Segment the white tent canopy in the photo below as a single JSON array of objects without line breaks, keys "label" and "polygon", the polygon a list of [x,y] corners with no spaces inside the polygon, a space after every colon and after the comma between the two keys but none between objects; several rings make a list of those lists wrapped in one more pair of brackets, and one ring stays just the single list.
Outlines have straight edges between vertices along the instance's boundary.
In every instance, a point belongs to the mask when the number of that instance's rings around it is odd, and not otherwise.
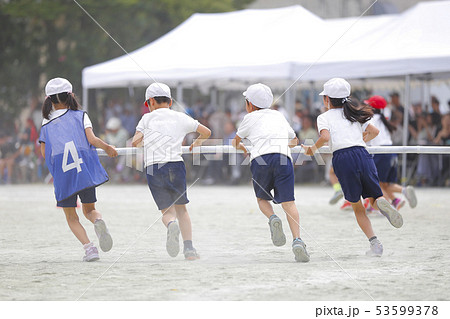
[{"label": "white tent canopy", "polygon": [[[342,75],[348,78],[364,78],[402,76],[409,74],[434,74],[434,78],[442,76],[448,77],[450,73],[450,1],[422,2],[400,15],[373,17],[363,18],[352,27],[346,33],[321,61],[320,65],[330,66],[330,76]],[[335,31],[335,37],[344,32],[353,23],[352,19],[340,19],[341,21],[328,21],[333,27],[328,28]]]},{"label": "white tent canopy", "polygon": [[266,81],[272,85],[286,87],[301,76],[300,81],[321,81],[336,76],[351,78],[366,78],[399,76],[430,73],[447,76],[450,71],[450,1],[419,3],[403,14],[371,17],[323,20],[299,6],[262,10],[246,10],[228,13],[212,14],[195,14],[175,29],[153,42],[131,53],[106,62],[85,68],[82,77],[84,89],[94,88],[144,86],[154,81],[163,81],[172,86],[182,82],[184,86],[205,84],[209,86],[228,87],[234,83],[246,84],[257,81]]},{"label": "white tent canopy", "polygon": [[214,80],[235,80],[250,81],[269,78],[275,80],[280,79],[284,80],[293,78],[292,69],[292,62],[296,60],[299,53],[305,61],[312,61],[319,51],[325,49],[326,44],[316,38],[316,34],[312,31],[324,25],[322,20],[300,6],[267,10],[246,10],[229,13],[213,14],[195,14],[177,28],[155,41],[127,55],[83,69],[83,86],[87,88],[110,87],[120,87],[132,85],[146,85],[154,80],[175,84],[179,82],[210,82]]}]

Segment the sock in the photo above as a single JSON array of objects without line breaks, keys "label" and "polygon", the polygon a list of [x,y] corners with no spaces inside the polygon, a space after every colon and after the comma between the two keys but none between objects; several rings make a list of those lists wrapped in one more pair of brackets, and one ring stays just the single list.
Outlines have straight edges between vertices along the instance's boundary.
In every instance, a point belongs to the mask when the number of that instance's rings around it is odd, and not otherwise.
[{"label": "sock", "polygon": [[333,188],[335,191],[336,192],[340,191],[341,190],[341,186],[340,183],[335,183],[334,185],[333,183]]},{"label": "sock", "polygon": [[274,214],[269,217],[269,221],[270,221],[274,218],[278,216],[275,214]]},{"label": "sock", "polygon": [[182,243],[184,243],[184,250],[189,249],[193,249],[193,247],[192,240],[186,240]]},{"label": "sock", "polygon": [[377,236],[374,236],[370,238],[369,241],[370,242],[371,242],[376,239],[377,239]]},{"label": "sock", "polygon": [[93,244],[91,241],[90,243],[83,245],[83,248],[86,250],[94,245]]}]

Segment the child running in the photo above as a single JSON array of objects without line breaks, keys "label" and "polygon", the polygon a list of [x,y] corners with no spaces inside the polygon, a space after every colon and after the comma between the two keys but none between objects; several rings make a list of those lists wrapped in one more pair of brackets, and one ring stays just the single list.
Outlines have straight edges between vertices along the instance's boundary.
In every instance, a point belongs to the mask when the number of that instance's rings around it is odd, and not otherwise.
[{"label": "child running", "polygon": [[190,146],[190,150],[201,145],[212,134],[209,129],[184,113],[171,110],[172,101],[170,89],[165,83],[153,83],[147,88],[145,96],[145,105],[150,108],[150,113],[145,114],[138,123],[132,143],[134,147],[141,146],[143,141],[146,173],[149,188],[158,207],[162,214],[162,221],[167,228],[167,236],[166,247],[168,254],[172,257],[176,257],[180,251],[179,242],[180,228],[184,244],[184,255],[186,260],[194,260],[200,258],[192,243],[192,232],[191,221],[186,206],[189,201],[186,192],[186,171],[182,156],[182,144],[186,134],[197,131],[200,135]]},{"label": "child running", "polygon": [[[299,214],[295,204],[294,191],[294,174],[290,148],[298,145],[298,140],[294,131],[281,113],[270,109],[273,101],[273,94],[268,86],[260,83],[250,86],[243,94],[245,98],[247,114],[244,118],[232,142],[234,147],[247,153],[247,150],[241,140],[245,138],[249,140],[252,146],[250,156],[253,185],[258,204],[261,211],[269,220],[272,241],[275,246],[283,246],[286,242],[286,238],[282,228],[282,221],[274,212],[270,201],[281,205],[286,214],[293,238],[292,248],[297,262],[307,262],[311,259],[300,236],[299,221]],[[274,189],[274,196],[270,193]]]},{"label": "child running", "polygon": [[97,153],[96,148],[101,148],[111,157],[117,156],[116,150],[95,136],[91,122],[86,112],[80,110],[79,104],[75,96],[72,92],[72,85],[68,80],[61,78],[54,78],[47,83],[45,90],[47,96],[42,109],[43,121],[39,141],[41,145],[41,153],[53,178],[57,206],[63,208],[70,229],[83,245],[85,252],[84,261],[95,261],[99,259],[98,250],[90,240],[80,222],[76,211],[78,195],[81,199],[83,212],[86,218],[94,224],[94,228],[99,240],[100,248],[105,252],[111,250],[113,243],[112,239],[99,211],[95,209],[96,195],[96,187],[108,181],[108,175],[100,163]]},{"label": "child running", "polygon": [[373,114],[369,107],[355,107],[349,97],[351,92],[350,84],[342,78],[334,78],[324,83],[324,90],[319,94],[323,96],[323,102],[328,111],[320,115],[317,120],[317,124],[320,137],[313,146],[303,146],[307,155],[313,155],[316,150],[328,142],[333,153],[333,158],[332,162],[335,173],[340,183],[345,197],[351,204],[358,223],[370,242],[370,249],[366,254],[370,256],[381,256],[383,252],[383,246],[375,235],[365,209],[360,198],[369,198],[371,205],[385,216],[394,227],[398,228],[403,225],[403,218],[398,212],[382,195],[376,169],[372,157],[365,148],[366,142],[374,138],[379,132],[376,127],[368,123]]},{"label": "child running", "polygon": [[[373,158],[378,174],[382,191],[385,198],[390,200],[393,206],[398,210],[406,203],[403,199],[396,197],[395,193],[402,193],[407,200],[411,208],[415,208],[417,204],[417,200],[414,188],[411,186],[402,187],[396,183],[397,179],[398,165],[398,154],[374,154]],[[369,105],[373,108],[374,117],[368,122],[378,128],[380,132],[375,138],[367,143],[368,146],[391,146],[392,144],[391,133],[397,128],[389,122],[381,112],[387,105],[386,100],[381,96],[376,95],[363,102]]]}]

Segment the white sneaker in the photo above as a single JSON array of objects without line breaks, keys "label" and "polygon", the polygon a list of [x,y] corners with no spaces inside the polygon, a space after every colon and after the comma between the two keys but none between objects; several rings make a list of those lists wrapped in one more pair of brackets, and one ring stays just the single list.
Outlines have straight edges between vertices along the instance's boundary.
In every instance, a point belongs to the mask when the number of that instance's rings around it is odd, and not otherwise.
[{"label": "white sneaker", "polygon": [[179,244],[179,238],[180,230],[178,225],[176,221],[174,221],[169,224],[167,232],[166,250],[171,257],[176,257],[178,254],[180,249]]},{"label": "white sneaker", "polygon": [[307,251],[306,249],[306,245],[301,239],[297,238],[293,241],[292,245],[292,249],[295,256],[295,260],[298,262],[309,262],[310,260],[310,256]]},{"label": "white sneaker", "polygon": [[332,197],[329,201],[329,204],[332,205],[336,204],[341,198],[343,198],[344,195],[342,190],[338,190],[340,191],[336,191]]},{"label": "white sneaker", "polygon": [[282,223],[281,219],[277,216],[275,215],[270,218],[268,223],[270,228],[272,241],[275,246],[283,246],[286,242],[286,238],[282,228]]},{"label": "white sneaker", "polygon": [[105,222],[101,219],[97,219],[94,223],[94,229],[97,236],[99,240],[99,244],[102,251],[106,252],[110,251],[113,245],[113,241],[111,236],[106,226]]},{"label": "white sneaker", "polygon": [[398,228],[402,227],[403,223],[403,219],[400,213],[385,199],[381,197],[376,200],[377,205],[381,213],[388,219],[392,226]]},{"label": "white sneaker", "polygon": [[417,199],[414,188],[413,186],[407,186],[405,189],[404,187],[402,192],[407,200],[411,208],[415,208],[417,205]]},{"label": "white sneaker", "polygon": [[92,244],[94,243],[89,243],[83,246],[85,250],[85,256],[83,257],[83,261],[90,262],[99,260],[99,256],[97,248]]},{"label": "white sneaker", "polygon": [[383,247],[381,243],[378,239],[373,239],[370,243],[370,251],[369,249],[366,253],[366,256],[375,257],[381,257],[383,253]]}]

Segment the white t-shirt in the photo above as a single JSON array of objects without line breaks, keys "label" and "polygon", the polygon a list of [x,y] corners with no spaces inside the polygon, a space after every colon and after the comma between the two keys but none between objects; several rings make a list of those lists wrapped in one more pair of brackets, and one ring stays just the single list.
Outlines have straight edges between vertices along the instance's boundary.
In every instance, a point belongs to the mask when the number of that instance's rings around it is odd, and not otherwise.
[{"label": "white t-shirt", "polygon": [[375,138],[368,142],[367,143],[368,146],[381,146],[385,145],[389,146],[392,145],[392,141],[390,132],[384,124],[381,119],[382,114],[375,114],[371,120],[368,122],[373,125],[377,128],[379,129],[379,133]]},{"label": "white t-shirt", "polygon": [[158,163],[165,163],[170,162],[183,161],[182,156],[182,144],[186,134],[196,131],[200,123],[183,113],[172,110],[168,108],[160,108],[143,115],[135,130],[144,133],[144,157],[145,167]]},{"label": "white t-shirt", "polygon": [[262,109],[246,114],[236,134],[242,139],[247,138],[250,142],[252,147],[250,156],[251,160],[261,155],[273,153],[280,153],[286,155],[292,159],[290,149],[288,145],[290,140],[297,136],[283,115],[277,111],[269,109]]},{"label": "white t-shirt", "polygon": [[344,117],[343,108],[338,108],[336,109],[331,109],[318,116],[317,121],[318,131],[325,129],[329,131],[331,137],[329,143],[332,152],[337,150],[354,146],[367,146],[363,140],[363,132],[367,127],[369,123],[360,124],[359,122],[351,122]]},{"label": "white t-shirt", "polygon": [[[49,115],[49,119],[43,119],[42,124],[42,125],[46,124],[52,120],[61,116],[65,114],[68,110],[69,109],[59,109],[57,110],[52,110]],[[89,127],[93,128],[92,127],[92,124],[90,119],[87,113],[85,113],[84,118],[84,127],[85,129]]]}]

